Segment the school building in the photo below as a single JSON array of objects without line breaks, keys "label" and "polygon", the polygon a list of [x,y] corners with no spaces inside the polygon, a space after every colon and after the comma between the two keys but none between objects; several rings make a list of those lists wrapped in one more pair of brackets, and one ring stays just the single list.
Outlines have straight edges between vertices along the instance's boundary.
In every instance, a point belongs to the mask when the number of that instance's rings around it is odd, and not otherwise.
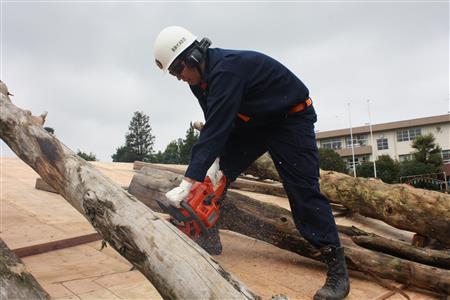
[{"label": "school building", "polygon": [[[413,149],[410,143],[419,135],[433,134],[435,141],[442,149],[441,153],[444,163],[444,172],[450,177],[450,114],[435,116],[372,125],[372,136],[370,133],[370,126],[352,127],[353,139],[353,148],[355,159],[355,164],[360,164],[366,161],[372,161],[381,155],[387,155],[396,160],[400,161],[411,159]],[[352,151],[352,141],[350,133],[350,128],[336,130],[316,132],[317,143],[318,147],[332,149],[336,151],[346,162],[350,170],[353,166]]]}]

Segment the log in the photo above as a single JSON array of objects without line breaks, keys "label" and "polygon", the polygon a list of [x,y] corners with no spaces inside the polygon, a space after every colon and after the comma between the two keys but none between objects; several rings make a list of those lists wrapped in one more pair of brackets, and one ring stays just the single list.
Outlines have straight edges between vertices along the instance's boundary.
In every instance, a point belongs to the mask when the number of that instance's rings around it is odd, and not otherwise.
[{"label": "log", "polygon": [[352,241],[360,246],[409,260],[432,266],[446,269],[450,269],[450,251],[446,250],[436,250],[417,247],[408,243],[386,238],[373,233],[369,233],[355,227],[338,226],[339,232],[344,232],[351,237]]},{"label": "log", "polygon": [[[446,269],[450,269],[450,252],[427,249],[412,246],[406,243],[385,238],[372,233],[368,233],[355,227],[338,226],[339,231],[352,237],[353,242],[360,246],[409,260]],[[152,180],[153,184],[149,189],[148,184],[148,176],[135,175],[132,180],[130,186],[130,192],[147,205],[158,211],[159,207],[153,200],[163,196],[160,194],[153,194],[155,190],[164,185],[165,178],[164,175],[157,179]],[[225,225],[227,229],[257,238],[256,235],[258,231],[253,234],[248,232],[249,228],[244,226],[247,221],[246,217],[244,222],[237,224],[238,220],[230,218],[228,222],[229,215],[226,210],[222,220],[226,220]],[[149,163],[143,163],[146,165],[141,165],[141,174],[151,176],[156,174]],[[175,167],[156,165],[154,169],[163,170],[174,170],[176,174],[184,174],[180,167]],[[251,205],[257,206],[257,210],[268,210],[257,201]],[[169,182],[177,181],[177,177],[170,176]],[[331,204],[339,209],[346,208],[335,204]],[[274,240],[266,240],[263,238],[258,238],[274,244]],[[234,192],[230,192],[233,199],[235,198]],[[253,209],[252,213],[261,213]],[[172,185],[164,187],[170,189]],[[253,201],[252,199],[248,200],[245,201]]]},{"label": "log", "polygon": [[[54,189],[41,178],[36,178],[35,187],[36,189],[48,192],[55,193],[59,193]],[[120,186],[125,190],[129,189],[128,188],[128,186]]]},{"label": "log", "polygon": [[[356,178],[341,173],[330,171],[321,171],[320,185],[322,193],[328,197],[330,201],[342,204],[352,212],[358,213],[364,216],[377,219],[397,228],[418,233],[424,236],[436,239],[445,245],[450,246],[450,195],[438,192],[415,188],[405,184],[387,184],[378,179]],[[269,155],[265,154],[254,163],[251,168],[251,174],[257,176],[260,171],[262,175],[271,174],[270,179],[277,179],[276,169]]]},{"label": "log", "polygon": [[174,227],[85,161],[64,145],[53,135],[44,130],[39,122],[35,122],[30,113],[16,107],[10,100],[7,94],[0,93],[0,104],[2,111],[0,118],[0,136],[18,156],[32,168],[54,189],[86,218],[106,241],[142,273],[154,286],[164,299],[197,299],[201,298],[222,299],[255,299],[260,298],[228,273],[202,249]]},{"label": "log", "polygon": [[[229,191],[221,209],[221,228],[230,230],[268,242],[278,247],[316,260],[320,259],[316,249],[299,234],[292,219],[290,211],[268,203],[264,203],[232,191]],[[432,267],[363,248],[355,244],[350,237],[341,234],[341,238],[345,251],[347,260],[350,268],[380,277],[414,285],[421,288],[448,294],[450,293],[450,271]],[[155,210],[159,209],[155,199],[161,199],[164,191],[178,185],[183,176],[168,171],[146,168],[144,173],[135,174],[129,186],[129,192]]]},{"label": "log", "polygon": [[[277,206],[269,205],[237,193],[232,191],[228,191],[226,203],[222,207],[220,211],[221,219],[221,228],[230,230],[271,243],[281,248],[293,251],[307,257],[314,257],[319,254],[314,247],[297,233],[289,210],[280,211]],[[162,199],[165,191],[178,185],[183,176],[169,171],[154,169],[147,167],[142,171],[146,173],[139,173],[133,176],[128,191],[142,202],[153,210],[162,212],[155,200]]]},{"label": "log", "polygon": [[[246,179],[240,176],[237,180],[231,183],[230,188],[253,192],[267,194],[277,196],[286,197],[286,194],[282,185],[278,182],[274,182],[270,183]],[[187,168],[187,166],[179,165],[166,165],[156,164],[138,161],[135,161],[133,165],[133,170],[140,170],[146,167],[149,167],[153,169],[165,170],[173,172],[177,174],[183,175]]]},{"label": "log", "polygon": [[0,238],[0,299],[50,299],[49,295],[36,280],[26,269],[23,263],[7,246]]},{"label": "log", "polygon": [[356,236],[351,239],[357,244],[366,248],[371,249],[390,254],[394,256],[403,258],[424,264],[441,268],[450,269],[450,251],[427,249],[416,247],[404,242],[393,240],[372,234],[365,236]]}]

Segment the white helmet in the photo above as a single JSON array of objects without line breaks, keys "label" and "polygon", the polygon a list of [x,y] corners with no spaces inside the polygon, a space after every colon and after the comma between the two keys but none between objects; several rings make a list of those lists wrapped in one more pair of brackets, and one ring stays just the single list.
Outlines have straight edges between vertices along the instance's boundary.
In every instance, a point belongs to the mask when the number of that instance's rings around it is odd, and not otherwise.
[{"label": "white helmet", "polygon": [[174,60],[185,50],[196,41],[197,37],[183,27],[175,26],[170,26],[165,28],[160,32],[155,41],[154,46],[154,54],[156,63],[159,68],[166,72],[169,67]]}]

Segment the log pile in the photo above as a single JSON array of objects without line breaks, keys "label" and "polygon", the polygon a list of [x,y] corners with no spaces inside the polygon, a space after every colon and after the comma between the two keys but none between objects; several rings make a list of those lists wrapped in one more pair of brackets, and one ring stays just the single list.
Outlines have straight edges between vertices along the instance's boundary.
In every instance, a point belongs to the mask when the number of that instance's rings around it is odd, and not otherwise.
[{"label": "log pile", "polygon": [[[361,271],[379,278],[385,278],[446,294],[450,294],[450,270],[446,269],[450,260],[450,253],[443,251],[422,251],[416,247],[409,245],[402,244],[403,248],[399,247],[397,243],[381,238],[384,243],[388,244],[389,251],[371,251],[377,247],[372,246],[365,248],[358,245],[365,244],[359,240],[372,237],[372,243],[379,247],[376,237],[358,229],[340,226],[339,228],[341,240],[345,248],[346,257],[350,268]],[[315,248],[300,236],[293,222],[290,211],[272,204],[265,203],[230,190],[221,210],[221,228],[234,231],[272,244],[278,247],[312,259],[320,260],[320,256]],[[147,165],[138,174],[134,175],[128,191],[154,210],[160,210],[155,200],[161,198],[166,191],[178,185],[183,176],[173,172],[157,169]],[[408,256],[414,252],[414,259]]]},{"label": "log pile", "polygon": [[[387,184],[378,179],[356,178],[341,173],[329,171],[321,171],[320,186],[322,192],[333,202],[341,204],[351,211],[372,218],[377,219],[397,228],[417,233],[423,236],[435,239],[450,247],[450,195],[434,191],[420,189],[404,184]],[[269,154],[265,154],[261,157],[249,168],[248,173],[261,178],[269,178],[275,180],[280,180]]]}]

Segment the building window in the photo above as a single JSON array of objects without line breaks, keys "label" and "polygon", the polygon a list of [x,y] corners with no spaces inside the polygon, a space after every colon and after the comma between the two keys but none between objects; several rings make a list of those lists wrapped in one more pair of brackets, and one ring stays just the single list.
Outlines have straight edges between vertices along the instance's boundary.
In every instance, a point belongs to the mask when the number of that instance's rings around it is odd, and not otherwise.
[{"label": "building window", "polygon": [[408,130],[399,130],[401,131],[397,131],[397,141],[401,142],[402,141],[408,141],[409,139],[409,135]]},{"label": "building window", "polygon": [[444,150],[440,153],[442,154],[443,163],[450,163],[450,150]]},{"label": "building window", "polygon": [[405,129],[397,131],[397,141],[401,142],[402,141],[407,141],[414,140],[416,137],[421,135],[421,129],[419,128],[412,128],[408,129]]},{"label": "building window", "polygon": [[388,149],[388,139],[386,138],[379,138],[381,139],[377,139],[377,149],[379,150],[383,150]]},{"label": "building window", "polygon": [[[362,134],[358,135],[353,135],[353,147],[357,147],[366,146],[368,143],[368,135],[366,134]],[[346,148],[351,148],[352,146],[352,141],[351,136],[348,136],[345,138],[346,142]]]},{"label": "building window", "polygon": [[412,154],[406,154],[402,155],[399,155],[399,161],[402,162],[412,160]]},{"label": "building window", "polygon": [[416,139],[416,137],[421,135],[421,130],[420,128],[417,128],[413,129],[409,129],[409,132],[410,140],[412,140]]},{"label": "building window", "polygon": [[340,138],[333,138],[331,139],[325,139],[320,141],[321,148],[328,149],[332,149],[334,150],[343,148],[342,147],[342,142]]}]

